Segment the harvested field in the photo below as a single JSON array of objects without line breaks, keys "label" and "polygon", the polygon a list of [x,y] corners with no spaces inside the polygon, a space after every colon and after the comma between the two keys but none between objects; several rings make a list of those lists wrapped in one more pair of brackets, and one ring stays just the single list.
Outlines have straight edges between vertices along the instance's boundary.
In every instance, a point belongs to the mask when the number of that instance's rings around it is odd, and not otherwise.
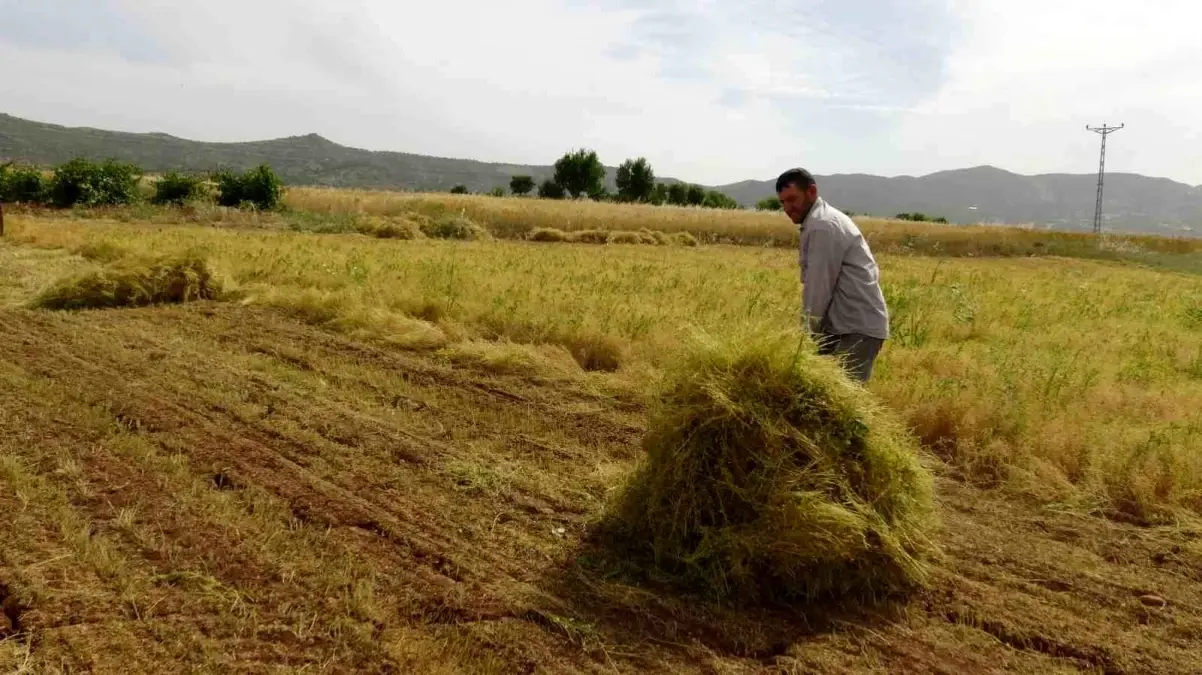
[{"label": "harvested field", "polygon": [[[1193,435],[1168,436],[1131,457],[1150,462],[1121,488],[1142,500],[1117,510],[1100,507],[1108,462],[1121,462],[1129,445],[1190,419],[1200,384],[1189,364],[1198,348],[1198,277],[1078,261],[957,261],[887,256],[884,265],[901,324],[872,392],[919,431],[934,471],[938,548],[928,588],[879,607],[836,603],[732,609],[634,575],[588,535],[609,497],[641,459],[648,407],[640,395],[684,315],[714,328],[749,308],[791,320],[788,297],[797,292],[790,252],[615,246],[602,255],[578,245],[383,240],[353,235],[304,235],[71,223],[23,217],[0,247],[0,513],[0,673],[146,672],[646,673],[1194,673],[1202,670],[1202,527],[1195,516]],[[202,249],[242,299],[74,313],[19,309],[54,281],[87,270],[107,242],[121,251]],[[529,344],[492,319],[528,320],[541,307],[564,340]],[[571,317],[654,308],[652,326],[567,326]],[[616,281],[632,269],[645,276],[648,295]],[[1095,441],[1124,427],[1123,443],[1101,452]],[[701,282],[719,284],[734,305],[720,305]],[[302,273],[312,249],[331,265]],[[437,291],[453,294],[445,306],[421,304]],[[1088,340],[1095,367],[1075,368]],[[1088,447],[1095,464],[1069,472]],[[1097,328],[1096,338],[1076,335],[1067,326]],[[525,292],[539,274],[547,295]],[[456,286],[434,273],[452,269]],[[1152,348],[1172,336],[1173,350]]]},{"label": "harvested field", "polygon": [[0,521],[0,575],[13,624],[0,656],[6,669],[28,662],[34,672],[179,672],[194,669],[302,667],[331,672],[1017,672],[1195,672],[1202,667],[1196,636],[1202,633],[1202,530],[1141,527],[1033,509],[944,479],[939,484],[946,555],[933,590],[891,609],[715,610],[667,591],[629,586],[592,567],[581,526],[636,455],[642,418],[575,389],[536,386],[521,378],[451,368],[308,328],[268,310],[202,305],[71,316],[5,310],[0,321],[0,376],[6,396],[0,410],[0,503],[13,517]]}]

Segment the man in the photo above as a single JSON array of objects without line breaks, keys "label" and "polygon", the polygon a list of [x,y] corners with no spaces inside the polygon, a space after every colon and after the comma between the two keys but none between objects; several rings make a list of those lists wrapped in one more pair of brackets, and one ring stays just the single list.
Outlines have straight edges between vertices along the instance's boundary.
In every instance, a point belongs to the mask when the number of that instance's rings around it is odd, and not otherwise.
[{"label": "man", "polygon": [[875,361],[889,333],[889,315],[879,281],[879,269],[866,241],[854,221],[819,197],[815,179],[809,171],[798,168],[784,172],[777,180],[776,190],[784,211],[792,221],[800,227],[800,264],[803,289],[803,321],[818,343],[820,353],[838,357],[850,375],[864,384],[870,379]]}]

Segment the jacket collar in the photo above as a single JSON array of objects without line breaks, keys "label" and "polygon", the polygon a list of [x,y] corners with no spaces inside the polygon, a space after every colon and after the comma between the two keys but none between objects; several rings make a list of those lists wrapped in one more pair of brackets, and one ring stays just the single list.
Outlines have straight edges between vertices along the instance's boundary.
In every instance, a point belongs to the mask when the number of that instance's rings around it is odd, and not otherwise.
[{"label": "jacket collar", "polygon": [[798,228],[805,230],[804,229],[808,223],[820,210],[825,208],[825,202],[821,196],[819,196],[806,214]]}]

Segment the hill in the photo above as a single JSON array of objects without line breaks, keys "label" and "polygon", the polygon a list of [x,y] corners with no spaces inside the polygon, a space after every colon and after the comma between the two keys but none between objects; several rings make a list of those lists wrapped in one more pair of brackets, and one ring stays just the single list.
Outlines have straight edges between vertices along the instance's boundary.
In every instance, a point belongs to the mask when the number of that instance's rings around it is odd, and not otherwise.
[{"label": "hill", "polygon": [[[890,178],[861,174],[840,174],[818,177],[822,195],[841,208],[883,216],[916,212],[941,216],[958,223],[1032,223],[1057,229],[1090,230],[1095,210],[1097,176],[1092,174],[1049,174],[1026,176],[987,166],[940,172],[920,177],[905,176]],[[1107,230],[1193,235],[1202,232],[1202,188],[1164,179],[1126,173],[1107,173],[1104,221]],[[752,203],[773,193],[774,180],[747,181],[719,188],[742,203]]]},{"label": "hill", "polygon": [[[265,161],[271,164],[289,184],[444,191],[461,184],[478,193],[507,185],[514,174],[530,174],[540,181],[553,175],[551,166],[528,166],[426,156],[406,153],[369,151],[343,146],[315,134],[244,143],[216,143],[193,141],[159,133],[138,134],[86,128],[73,128],[25,120],[0,113],[0,157],[42,165],[55,165],[82,155],[93,159],[113,158],[133,162],[153,173],[173,169],[205,171],[221,166],[244,170]],[[608,171],[611,182],[614,169]]]},{"label": "hill", "polygon": [[[12,159],[44,165],[57,164],[78,156],[123,159],[153,172],[174,169],[202,171],[224,166],[243,170],[266,160],[290,183],[326,186],[444,191],[461,184],[478,193],[506,185],[513,174],[530,174],[540,181],[552,175],[552,167],[495,163],[394,152],[370,151],[343,146],[315,134],[244,143],[212,143],[187,140],[160,133],[139,134],[52,125],[0,114],[0,159]],[[1025,176],[986,166],[920,176],[883,177],[863,174],[819,175],[822,193],[838,207],[879,216],[918,211],[962,223],[1028,223],[1063,230],[1086,230],[1091,227],[1096,193],[1095,174],[1050,174]],[[1106,223],[1108,230],[1177,235],[1202,234],[1202,187],[1134,174],[1112,173],[1107,178]],[[772,182],[751,180],[716,187],[746,206],[774,193]],[[615,169],[608,168],[607,181],[612,191]]]}]

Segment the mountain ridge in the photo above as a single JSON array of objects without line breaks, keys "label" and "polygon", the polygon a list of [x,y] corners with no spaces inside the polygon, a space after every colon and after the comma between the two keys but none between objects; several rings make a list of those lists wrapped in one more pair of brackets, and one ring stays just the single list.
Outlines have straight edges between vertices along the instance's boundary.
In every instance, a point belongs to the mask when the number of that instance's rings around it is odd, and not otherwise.
[{"label": "mountain ridge", "polygon": [[[506,186],[513,174],[529,174],[539,182],[553,176],[553,167],[347,147],[316,133],[253,141],[221,142],[188,140],[163,132],[120,132],[91,127],[72,127],[28,120],[0,112],[0,159],[50,166],[81,156],[96,159],[112,158],[136,163],[150,173],[171,170],[206,171],[221,167],[242,170],[268,161],[289,184],[442,192],[460,184],[477,193]],[[822,194],[832,203],[847,210],[885,216],[915,211],[961,223],[1027,223],[1052,229],[1087,230],[1092,227],[1096,194],[1096,174],[1044,173],[1025,176],[988,164],[917,175],[882,176],[858,172],[817,175]],[[1107,230],[1193,236],[1202,235],[1202,188],[1170,179],[1123,172],[1107,172],[1105,223]],[[775,177],[704,186],[722,191],[746,207],[774,194]],[[607,166],[606,182],[613,191],[615,167]],[[676,178],[663,177],[665,183],[679,182]]]}]

